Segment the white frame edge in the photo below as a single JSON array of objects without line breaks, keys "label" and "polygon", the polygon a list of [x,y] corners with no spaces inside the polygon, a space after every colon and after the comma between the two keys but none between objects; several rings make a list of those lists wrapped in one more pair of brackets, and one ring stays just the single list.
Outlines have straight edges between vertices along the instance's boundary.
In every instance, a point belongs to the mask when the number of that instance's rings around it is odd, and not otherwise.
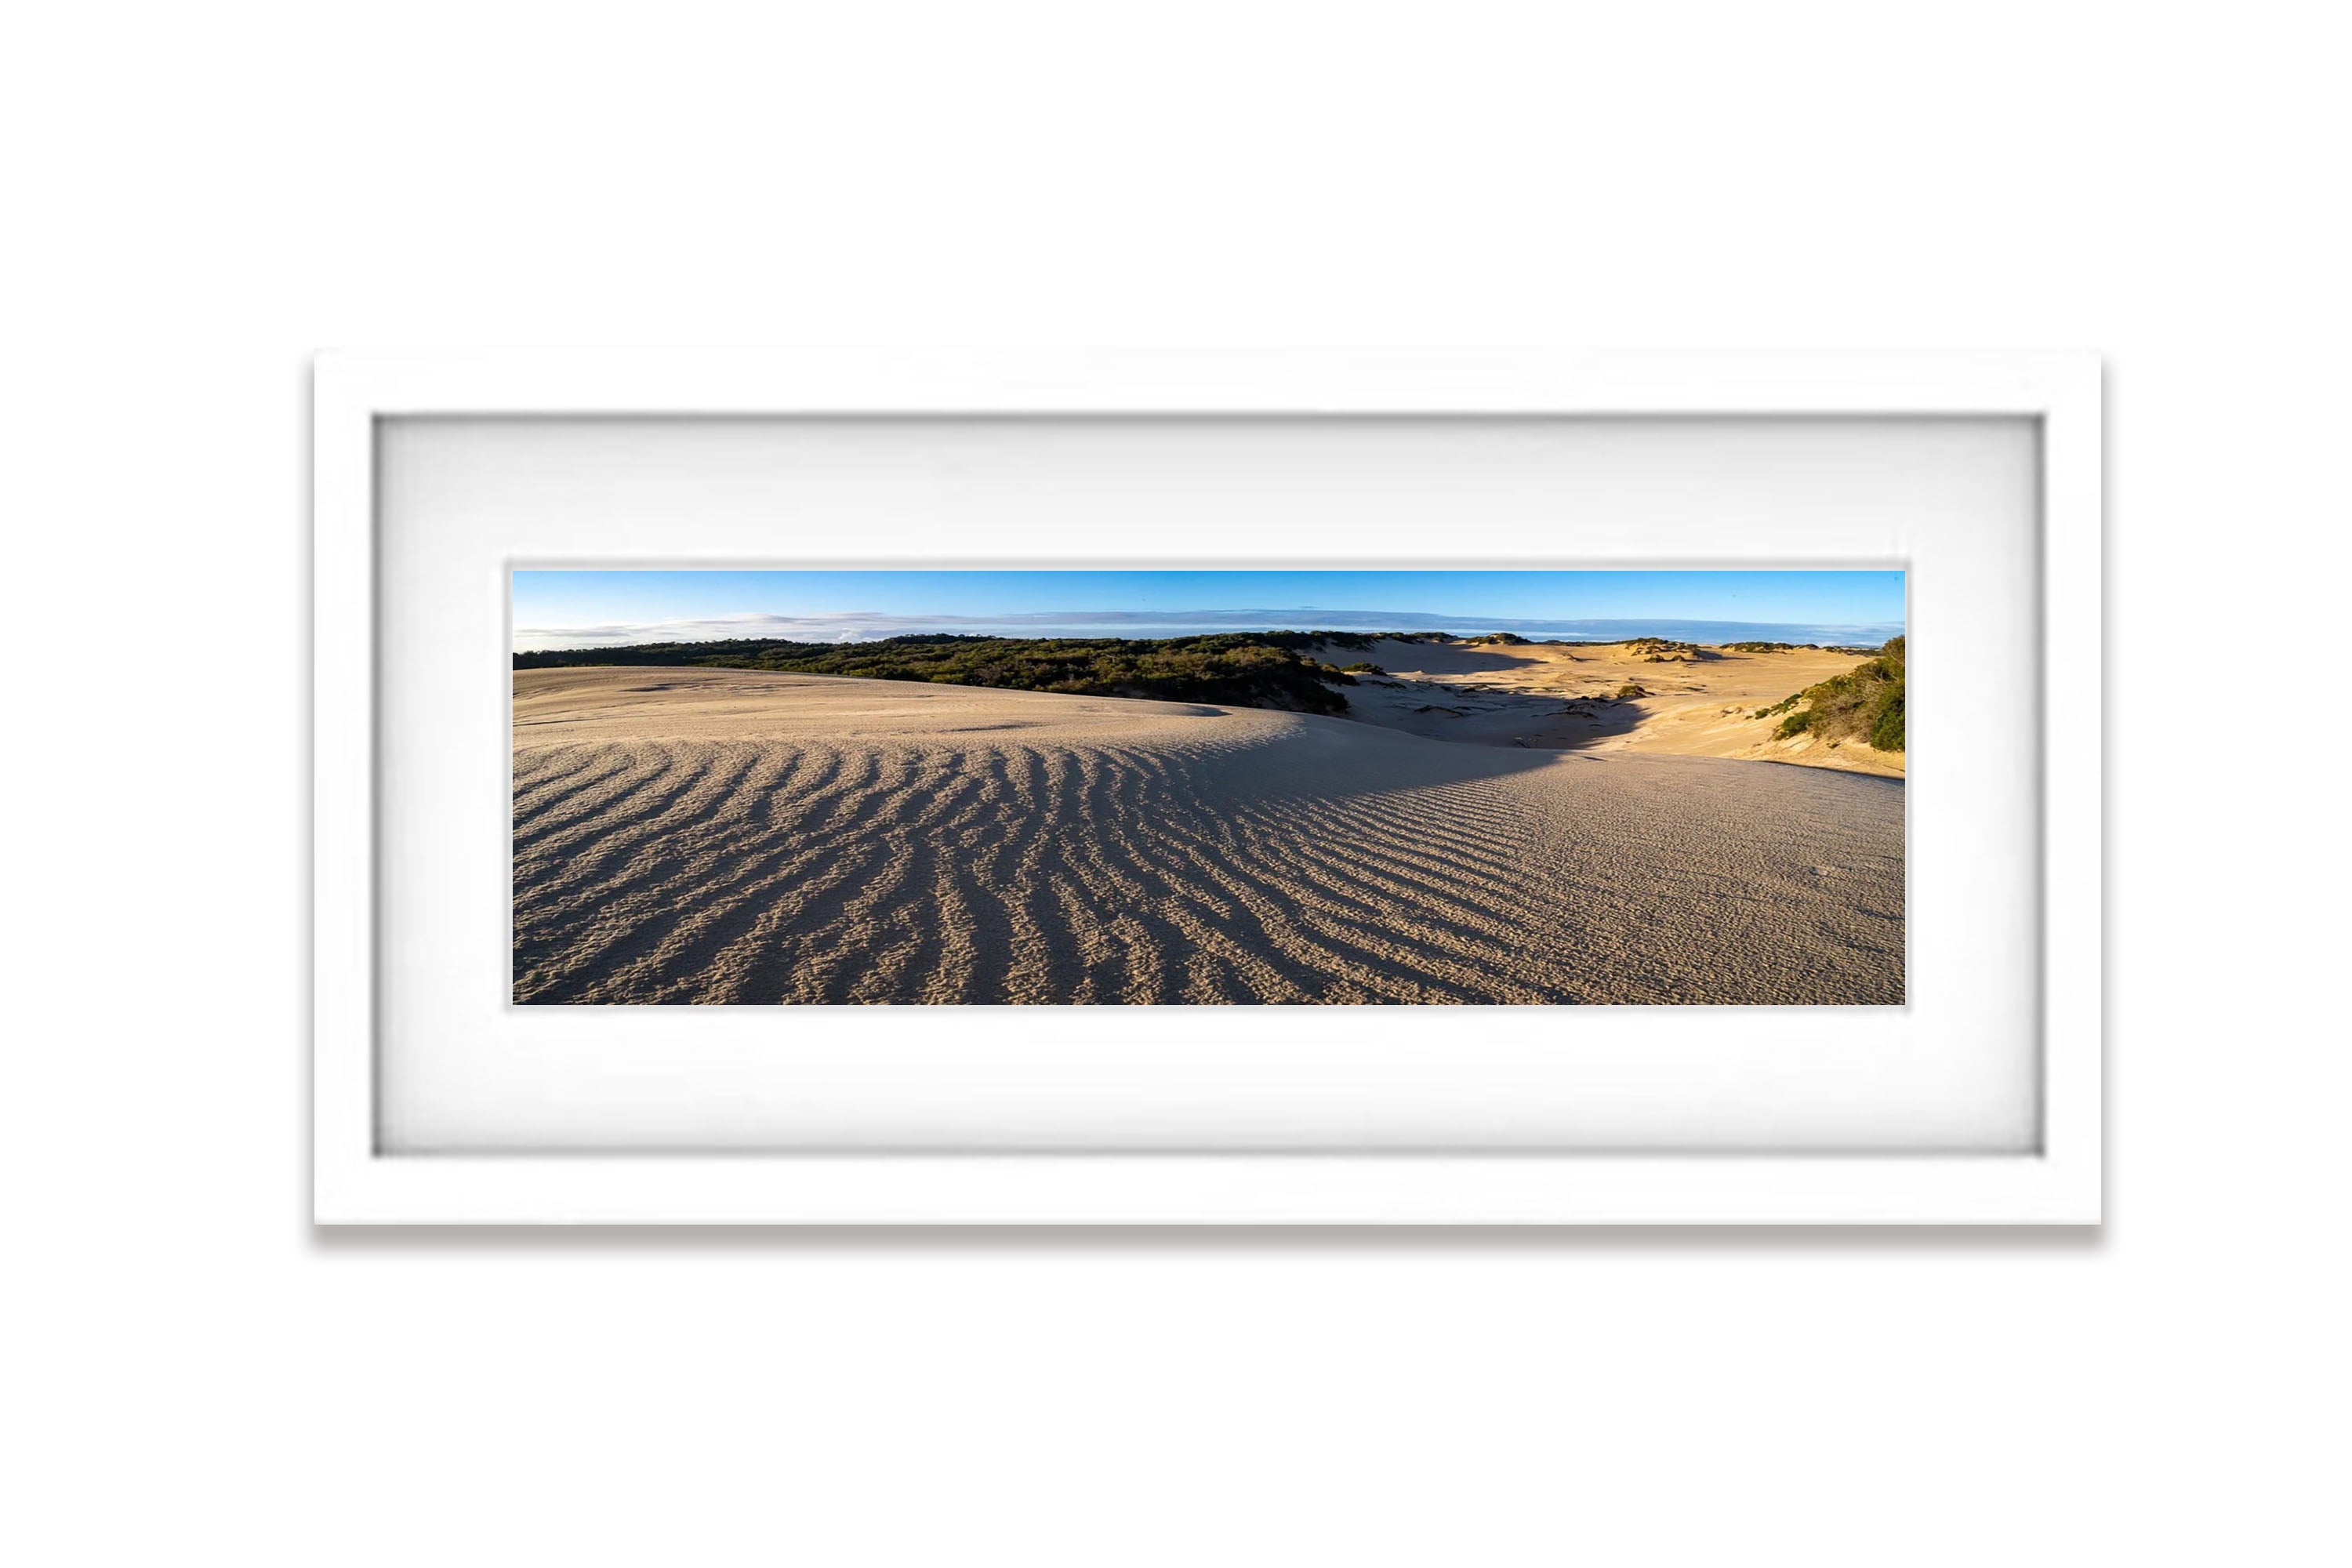
[{"label": "white frame edge", "polygon": [[[2103,693],[2103,406],[2099,359],[2088,353],[1706,353],[826,354],[666,353],[323,353],[314,364],[314,1223],[324,1224],[1078,1225],[2099,1225],[2103,1193],[2103,764],[2100,716],[2082,714],[2082,691]],[[2001,416],[2039,419],[2043,441],[2042,1149],[2032,1156],[1169,1155],[381,1156],[374,1140],[374,433],[378,418],[405,414],[666,415],[1198,414]],[[2060,731],[2054,672],[2063,670],[2071,708]]]}]

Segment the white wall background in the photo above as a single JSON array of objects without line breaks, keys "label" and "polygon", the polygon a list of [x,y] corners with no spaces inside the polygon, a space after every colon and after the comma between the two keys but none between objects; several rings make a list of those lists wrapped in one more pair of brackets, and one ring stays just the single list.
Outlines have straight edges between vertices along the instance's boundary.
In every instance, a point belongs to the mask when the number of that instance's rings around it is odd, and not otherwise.
[{"label": "white wall background", "polygon": [[[2347,313],[2342,51],[2315,7],[1737,5],[1320,6],[520,6],[469,3],[362,11],[290,5],[54,7],[16,18],[0,74],[8,241],[0,253],[0,514],[7,523],[7,960],[0,1556],[60,1563],[2005,1563],[2341,1560],[2346,1352],[2343,694],[2315,651],[2344,628]],[[305,1226],[305,354],[320,344],[812,343],[2096,346],[2112,356],[2113,1218],[2104,1236],[1675,1234],[1380,1237],[318,1236]]]}]

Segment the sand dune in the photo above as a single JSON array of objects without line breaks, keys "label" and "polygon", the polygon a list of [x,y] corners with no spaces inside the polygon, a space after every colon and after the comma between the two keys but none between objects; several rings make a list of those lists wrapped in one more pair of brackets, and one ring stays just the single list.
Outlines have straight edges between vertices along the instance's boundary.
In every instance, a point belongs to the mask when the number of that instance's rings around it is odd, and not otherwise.
[{"label": "sand dune", "polygon": [[[1696,657],[1652,663],[1645,651],[1622,645],[1412,643],[1382,638],[1367,650],[1321,644],[1316,656],[1339,667],[1367,659],[1388,673],[1364,679],[1348,693],[1351,718],[1416,734],[1477,744],[1720,757],[1778,762],[1899,777],[1906,772],[1903,753],[1880,752],[1858,742],[1827,742],[1811,735],[1776,741],[1777,720],[1757,720],[1756,711],[1863,662],[1860,656],[1814,649],[1738,653],[1709,647]],[[1611,700],[1627,683],[1639,684],[1646,695],[1622,702]]]},{"label": "sand dune", "polygon": [[1260,710],[729,670],[609,668],[523,671],[514,676],[514,998],[519,1002],[816,1003],[1899,1003],[1903,998],[1903,786],[1893,781],[1717,760],[1450,744],[1360,722]]}]

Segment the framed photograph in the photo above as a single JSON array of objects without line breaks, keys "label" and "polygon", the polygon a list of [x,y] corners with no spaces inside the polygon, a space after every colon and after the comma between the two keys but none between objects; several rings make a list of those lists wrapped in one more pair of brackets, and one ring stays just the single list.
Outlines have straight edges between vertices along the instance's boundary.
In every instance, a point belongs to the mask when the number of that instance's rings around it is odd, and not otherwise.
[{"label": "framed photograph", "polygon": [[2101,1194],[2101,441],[2098,362],[2085,354],[333,354],[316,363],[316,1220],[341,1223],[1077,1225],[2097,1224]]}]

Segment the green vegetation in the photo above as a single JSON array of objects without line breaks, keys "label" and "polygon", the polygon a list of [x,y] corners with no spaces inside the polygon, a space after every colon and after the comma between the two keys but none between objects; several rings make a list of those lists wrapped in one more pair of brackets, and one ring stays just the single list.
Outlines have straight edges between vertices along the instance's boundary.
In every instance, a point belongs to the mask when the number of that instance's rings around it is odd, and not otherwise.
[{"label": "green vegetation", "polygon": [[1649,695],[1644,688],[1635,683],[1629,682],[1621,686],[1612,700],[1617,701],[1625,701],[1643,698]]},{"label": "green vegetation", "polygon": [[1359,660],[1341,667],[1341,672],[1347,674],[1362,674],[1385,675],[1389,673],[1384,668],[1370,661]]},{"label": "green vegetation", "polygon": [[1758,720],[1785,713],[1774,739],[1790,739],[1806,733],[1819,734],[1833,742],[1857,739],[1878,750],[1904,752],[1906,660],[1905,637],[1897,637],[1873,652],[1874,656],[1851,671],[1820,683],[1753,714]]},{"label": "green vegetation", "polygon": [[[1348,642],[1353,634],[1278,632],[1266,634],[1223,634],[1160,639],[1074,638],[1013,639],[950,635],[911,635],[858,644],[815,644],[776,639],[744,639],[519,653],[512,661],[517,669],[567,666],[663,665],[757,669],[1243,706],[1324,714],[1345,712],[1346,698],[1333,688],[1356,685],[1355,677],[1302,653],[1313,645]],[[1370,637],[1353,637],[1353,647],[1369,645]]]},{"label": "green vegetation", "polygon": [[1870,733],[1868,743],[1877,750],[1899,752],[1906,749],[1905,697],[1899,682],[1892,699],[1883,706]]},{"label": "green vegetation", "polygon": [[1812,643],[1801,644],[1768,641],[1744,641],[1721,645],[1721,651],[1741,653],[1758,653],[1796,651],[1822,651],[1823,645]]},{"label": "green vegetation", "polygon": [[1474,645],[1529,646],[1529,639],[1506,631],[1472,636],[1463,640],[1468,644]]},{"label": "green vegetation", "polygon": [[1641,637],[1627,640],[1622,644],[1630,653],[1643,656],[1643,661],[1651,663],[1690,662],[1720,657],[1692,643],[1659,637]]}]

